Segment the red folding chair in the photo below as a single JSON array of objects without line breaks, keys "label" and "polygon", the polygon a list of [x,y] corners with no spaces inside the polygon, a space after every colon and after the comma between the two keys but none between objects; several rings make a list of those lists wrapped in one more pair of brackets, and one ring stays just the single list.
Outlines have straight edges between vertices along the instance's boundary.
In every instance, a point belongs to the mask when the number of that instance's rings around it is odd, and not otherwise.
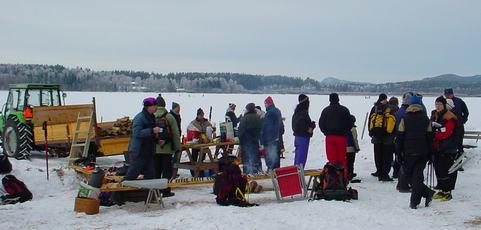
[{"label": "red folding chair", "polygon": [[289,166],[285,167],[274,169],[274,170],[271,174],[275,192],[276,193],[276,197],[279,202],[286,201],[288,200],[284,198],[289,198],[289,200],[302,200],[307,198],[307,187],[305,181],[304,175],[304,171],[302,167],[294,166]]}]

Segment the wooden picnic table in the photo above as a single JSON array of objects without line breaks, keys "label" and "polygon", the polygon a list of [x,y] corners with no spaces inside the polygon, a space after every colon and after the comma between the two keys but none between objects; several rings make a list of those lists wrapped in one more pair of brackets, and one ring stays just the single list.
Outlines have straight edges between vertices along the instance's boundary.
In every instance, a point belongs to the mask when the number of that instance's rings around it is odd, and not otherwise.
[{"label": "wooden picnic table", "polygon": [[[177,174],[179,169],[186,169],[194,171],[194,177],[201,177],[200,172],[206,170],[213,170],[215,174],[218,170],[217,165],[217,160],[220,155],[224,156],[233,152],[235,146],[239,146],[239,142],[232,141],[230,142],[226,142],[198,144],[183,144],[181,153],[176,155],[173,167],[173,172],[174,178]],[[199,152],[197,160],[194,160],[192,154],[192,150],[198,150]],[[181,162],[183,154],[187,155],[188,161]],[[211,148],[214,149],[213,154]],[[202,159],[206,158],[205,161]]]}]

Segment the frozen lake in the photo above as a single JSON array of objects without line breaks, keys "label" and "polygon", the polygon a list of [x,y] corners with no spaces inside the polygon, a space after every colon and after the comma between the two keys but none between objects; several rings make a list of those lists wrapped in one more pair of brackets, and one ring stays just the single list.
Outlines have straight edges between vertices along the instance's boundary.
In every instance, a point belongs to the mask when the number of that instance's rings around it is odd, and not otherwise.
[{"label": "frozen lake", "polygon": [[[34,201],[16,205],[0,206],[0,229],[79,229],[91,228],[114,229],[224,229],[228,227],[232,229],[318,229],[327,227],[341,229],[462,229],[480,226],[470,225],[471,221],[481,218],[481,196],[479,191],[481,172],[481,158],[479,149],[466,151],[472,159],[465,165],[466,171],[460,174],[453,201],[444,203],[435,200],[431,208],[409,209],[409,194],[400,194],[395,189],[395,183],[382,183],[369,175],[374,169],[372,146],[366,132],[364,139],[360,141],[361,150],[356,159],[355,170],[364,182],[351,185],[359,191],[359,200],[351,202],[318,201],[314,202],[298,202],[278,204],[272,191],[250,195],[250,200],[261,205],[253,208],[221,207],[216,205],[210,186],[176,189],[176,196],[166,199],[166,209],[143,211],[142,203],[130,203],[121,207],[101,208],[101,214],[94,216],[77,215],[72,211],[78,183],[74,172],[67,170],[63,180],[54,175],[50,181],[46,183],[44,169],[44,161],[41,157],[34,158],[32,162],[14,160],[14,174],[25,181],[34,194]],[[252,102],[263,107],[263,100],[270,95],[285,118],[286,132],[284,136],[286,148],[285,159],[280,163],[284,166],[293,164],[293,153],[294,149],[291,125],[291,118],[297,102],[297,95],[163,93],[169,109],[173,101],[180,104],[184,132],[189,122],[195,118],[196,110],[202,107],[208,117],[209,106],[213,106],[212,121],[218,123],[224,121],[224,115],[229,102],[237,104],[237,114],[241,113],[246,104]],[[111,121],[124,116],[132,117],[142,109],[142,99],[149,96],[156,97],[157,93],[142,93],[68,92],[67,104],[91,103],[92,97],[96,98],[98,120]],[[340,103],[346,106],[357,118],[358,133],[360,138],[365,115],[378,97],[372,97],[340,95]],[[317,127],[310,146],[306,168],[320,168],[326,163],[323,136]],[[466,126],[466,130],[481,130],[481,121],[477,119],[481,114],[481,98],[463,98],[470,109],[470,118]],[[310,95],[310,115],[313,120],[317,121],[323,108],[329,104],[327,95]],[[51,168],[65,167],[65,159],[52,159]],[[428,97],[423,99],[428,111],[434,108],[434,97]],[[2,106],[8,92],[0,90],[0,102]],[[269,180],[261,182],[267,187],[272,186]]]}]

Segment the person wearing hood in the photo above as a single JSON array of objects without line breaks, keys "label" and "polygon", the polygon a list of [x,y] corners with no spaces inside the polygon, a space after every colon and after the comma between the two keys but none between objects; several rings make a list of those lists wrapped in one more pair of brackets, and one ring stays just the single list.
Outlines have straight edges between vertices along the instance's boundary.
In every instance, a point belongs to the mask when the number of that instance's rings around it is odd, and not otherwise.
[{"label": "person wearing hood", "polygon": [[[377,177],[379,181],[393,181],[393,179],[388,175],[392,166],[394,151],[395,128],[392,133],[388,132],[386,127],[388,121],[387,118],[390,117],[395,119],[395,115],[392,111],[392,108],[388,105],[387,94],[381,93],[377,101],[372,108],[369,116],[370,120],[369,125],[369,134],[372,139],[371,141],[374,145],[374,156],[376,171],[370,175]],[[379,126],[377,121],[379,117],[382,119]]]},{"label": "person wearing hood", "polygon": [[264,148],[265,152],[265,159],[268,172],[269,171],[280,167],[280,132],[282,121],[282,116],[280,111],[275,105],[272,98],[270,96],[265,99],[264,104],[266,108],[266,113],[262,121],[262,128],[260,141]]},{"label": "person wearing hood", "polygon": [[124,180],[135,180],[141,173],[144,175],[144,179],[153,179],[155,176],[155,171],[153,161],[153,157],[157,141],[156,135],[160,132],[160,128],[155,126],[155,118],[154,114],[157,110],[158,106],[155,98],[150,97],[143,100],[143,110],[135,116],[132,123],[132,129],[130,141],[128,149],[129,154],[130,164],[125,175]]},{"label": "person wearing hood", "polygon": [[396,154],[399,162],[401,162],[403,170],[403,176],[411,185],[412,189],[409,208],[416,209],[424,196],[425,199],[425,206],[428,207],[433,199],[434,191],[424,184],[424,175],[423,173],[427,162],[430,161],[432,154],[432,149],[431,147],[433,138],[431,125],[429,119],[423,110],[419,98],[414,96],[410,98],[411,102],[399,124],[396,141]]},{"label": "person wearing hood", "polygon": [[238,129],[240,146],[242,151],[242,155],[243,171],[244,174],[257,174],[262,171],[262,167],[260,158],[259,154],[259,139],[262,128],[262,123],[260,118],[257,114],[256,109],[254,103],[248,103],[245,108],[245,112],[239,123],[239,127]]},{"label": "person wearing hood", "polygon": [[461,137],[458,144],[458,149],[460,152],[464,152],[463,143],[464,132],[465,132],[464,126],[467,121],[468,121],[469,111],[465,102],[460,98],[455,96],[452,88],[448,88],[444,90],[444,95],[447,100],[449,99],[452,100],[453,104],[453,108],[452,110],[458,118],[461,121],[459,126],[459,130]]},{"label": "person wearing hood", "polygon": [[227,122],[231,122],[233,126],[233,128],[237,128],[239,122],[239,118],[237,117],[235,113],[236,105],[233,103],[229,103],[228,108],[225,115],[225,121]]},{"label": "person wearing hood", "polygon": [[312,121],[309,115],[309,106],[310,104],[309,97],[301,93],[298,97],[298,101],[299,103],[296,107],[294,113],[292,117],[292,126],[293,134],[295,138],[294,142],[295,148],[295,154],[294,165],[302,166],[305,167],[307,161],[307,157],[308,153],[310,140],[313,134],[316,125],[314,121]]},{"label": "person wearing hood", "polygon": [[448,108],[446,100],[442,95],[435,100],[435,111],[433,115],[433,126],[435,129],[434,141],[433,145],[434,153],[434,166],[438,183],[437,188],[441,189],[434,197],[435,199],[439,199],[443,201],[448,201],[452,199],[452,190],[454,190],[457,177],[457,171],[450,174],[448,172],[450,167],[453,165],[455,156],[458,152],[458,145],[457,134],[459,130],[458,128],[461,122],[455,114],[451,111]]},{"label": "person wearing hood", "polygon": [[[158,142],[156,146],[156,151],[154,155],[154,160],[155,178],[164,178],[169,180],[172,178],[173,168],[173,155],[181,151],[180,138],[179,131],[175,117],[167,111],[165,101],[160,93],[156,100],[158,107],[157,111],[154,113],[156,120],[156,125],[161,128],[161,131],[157,134]],[[162,197],[169,197],[175,195],[170,188],[162,190]]]},{"label": "person wearing hood", "polygon": [[344,175],[346,180],[348,179],[348,175],[346,158],[347,136],[352,127],[352,120],[348,109],[339,103],[339,96],[336,92],[329,95],[329,99],[330,105],[324,108],[319,119],[319,128],[325,136],[326,149],[326,153],[329,163],[340,165],[344,168]]}]

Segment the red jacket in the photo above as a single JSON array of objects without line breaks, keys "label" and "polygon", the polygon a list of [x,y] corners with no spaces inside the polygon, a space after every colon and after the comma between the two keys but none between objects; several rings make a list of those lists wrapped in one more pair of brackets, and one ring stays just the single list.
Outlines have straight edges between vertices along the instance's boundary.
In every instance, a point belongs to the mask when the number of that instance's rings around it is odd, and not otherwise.
[{"label": "red jacket", "polygon": [[[458,122],[456,115],[450,111],[446,111],[440,118],[438,116],[435,120],[439,123],[444,125],[436,130],[438,131],[435,133],[433,147],[436,150],[442,150],[444,145],[449,144],[445,142],[452,142],[454,139],[454,131]],[[439,144],[442,143],[444,144]]]}]

